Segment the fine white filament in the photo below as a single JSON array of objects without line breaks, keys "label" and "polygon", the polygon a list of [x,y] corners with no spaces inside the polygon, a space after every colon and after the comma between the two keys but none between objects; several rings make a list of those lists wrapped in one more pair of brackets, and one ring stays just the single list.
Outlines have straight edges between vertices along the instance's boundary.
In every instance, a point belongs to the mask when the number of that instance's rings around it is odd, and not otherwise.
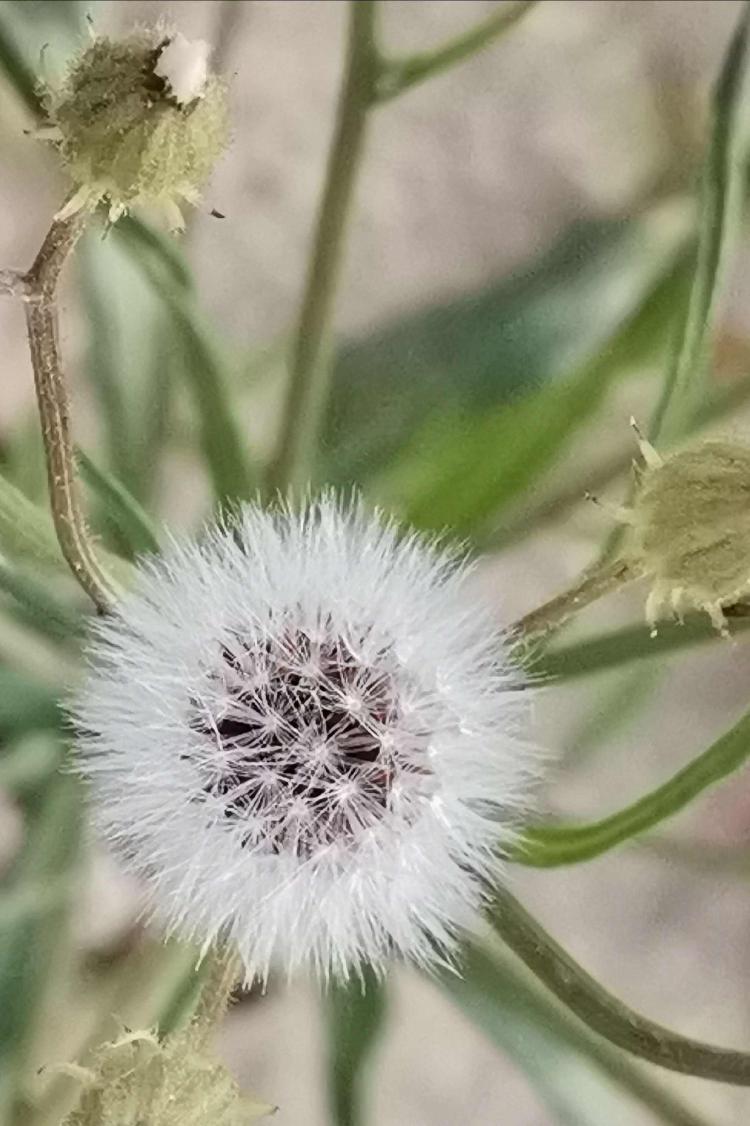
[{"label": "fine white filament", "polygon": [[166,556],[143,563],[136,586],[111,617],[98,624],[88,647],[89,678],[73,710],[78,733],[78,768],[91,782],[93,811],[103,835],[150,890],[154,913],[169,930],[204,945],[229,940],[242,956],[248,979],[305,968],[323,976],[345,976],[367,962],[378,970],[394,955],[426,964],[449,955],[463,929],[474,922],[489,880],[498,879],[500,858],[514,843],[539,761],[525,734],[529,692],[487,610],[465,588],[466,567],[434,544],[355,504],[340,505],[329,496],[296,512],[247,506],[233,523],[212,529],[199,543],[175,544]]}]

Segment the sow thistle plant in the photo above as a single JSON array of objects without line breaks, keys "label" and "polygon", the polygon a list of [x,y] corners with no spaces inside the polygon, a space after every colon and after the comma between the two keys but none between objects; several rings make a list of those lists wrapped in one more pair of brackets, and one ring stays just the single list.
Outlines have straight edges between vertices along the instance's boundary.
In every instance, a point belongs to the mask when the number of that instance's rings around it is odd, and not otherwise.
[{"label": "sow thistle plant", "polygon": [[[392,963],[414,962],[453,993],[501,973],[484,936],[487,923],[564,1005],[600,1036],[589,1054],[667,1122],[700,1123],[696,1114],[641,1073],[631,1073],[605,1042],[674,1071],[750,1086],[750,1055],[688,1039],[623,1006],[561,949],[506,888],[509,862],[547,867],[587,859],[664,820],[750,754],[748,717],[673,780],[613,816],[588,826],[531,825],[535,789],[549,755],[537,746],[530,712],[538,681],[545,679],[546,642],[578,610],[633,578],[651,579],[646,615],[655,631],[663,611],[699,610],[723,633],[750,589],[747,501],[750,490],[750,449],[725,439],[698,443],[692,436],[705,394],[702,378],[741,178],[736,136],[750,14],[744,9],[717,84],[694,281],[678,344],[629,500],[618,512],[628,529],[614,550],[562,595],[503,628],[472,586],[470,551],[450,538],[416,531],[356,493],[319,489],[318,460],[331,371],[328,344],[356,174],[371,110],[497,40],[532,4],[501,8],[465,35],[423,55],[389,60],[377,44],[374,2],[352,2],[345,74],[276,448],[254,498],[248,500],[241,465],[232,506],[193,536],[154,536],[150,522],[126,488],[75,454],[56,319],[58,277],[85,227],[101,211],[110,226],[134,209],[156,205],[174,229],[181,225],[180,203],[194,204],[229,136],[225,85],[210,69],[207,45],[188,41],[177,28],[137,29],[121,40],[95,37],[71,63],[61,86],[42,92],[42,135],[54,145],[71,186],[30,271],[0,273],[0,290],[24,303],[57,547],[97,611],[88,628],[83,683],[66,705],[75,744],[71,770],[86,781],[90,819],[122,864],[148,890],[150,915],[162,933],[192,947],[186,985],[196,996],[177,1019],[133,1029],[115,1025],[75,1061],[48,1061],[79,1084],[74,1107],[38,1105],[22,1084],[13,1092],[13,1122],[64,1121],[69,1126],[239,1126],[273,1111],[241,1090],[216,1056],[210,1039],[234,989],[308,974],[321,982],[344,1029],[356,1029],[357,1055],[377,1030],[377,997]],[[118,521],[154,549],[132,565],[105,552],[91,535],[80,501],[79,465]],[[28,523],[27,540],[55,556],[35,507],[4,484],[0,529]],[[3,583],[26,614],[59,613],[53,595],[9,569]],[[350,1121],[357,1083],[351,1074],[338,1104],[340,1122]],[[161,237],[135,220],[141,238],[171,261]],[[215,388],[232,453],[233,423]]]}]

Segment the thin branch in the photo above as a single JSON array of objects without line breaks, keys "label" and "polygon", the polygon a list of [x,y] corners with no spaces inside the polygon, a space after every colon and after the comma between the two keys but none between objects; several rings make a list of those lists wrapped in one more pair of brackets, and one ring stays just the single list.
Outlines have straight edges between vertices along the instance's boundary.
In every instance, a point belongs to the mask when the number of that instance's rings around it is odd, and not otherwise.
[{"label": "thin branch", "polygon": [[750,1054],[718,1047],[681,1036],[632,1010],[589,975],[544,929],[506,889],[495,891],[491,919],[497,933],[534,974],[574,1013],[591,1029],[622,1049],[651,1063],[679,1073],[740,1086],[750,1086]]},{"label": "thin branch", "polygon": [[522,642],[527,644],[544,640],[550,633],[562,626],[579,611],[600,598],[618,589],[638,576],[629,562],[619,559],[613,562],[598,566],[585,573],[574,586],[519,619],[511,628],[511,632]]},{"label": "thin branch", "polygon": [[119,593],[119,587],[102,566],[94,550],[79,501],[74,454],[70,430],[68,397],[63,372],[58,339],[56,297],[58,281],[64,264],[82,233],[87,216],[81,213],[68,219],[54,221],[30,270],[23,276],[26,322],[46,459],[52,516],[61,550],[75,577],[100,611],[108,610]]},{"label": "thin branch", "polygon": [[335,300],[340,280],[348,221],[351,213],[354,188],[363,150],[368,111],[372,103],[376,68],[374,41],[375,0],[350,0],[350,21],[347,60],[311,259],[292,354],[290,376],[277,453],[269,470],[268,487],[280,491],[305,485],[309,479],[330,382],[329,341]]},{"label": "thin branch", "polygon": [[503,7],[493,12],[474,28],[433,50],[415,54],[402,59],[382,59],[375,89],[375,99],[377,103],[389,101],[410,88],[459,63],[490,46],[501,36],[515,25],[539,0],[521,0],[516,5]]}]

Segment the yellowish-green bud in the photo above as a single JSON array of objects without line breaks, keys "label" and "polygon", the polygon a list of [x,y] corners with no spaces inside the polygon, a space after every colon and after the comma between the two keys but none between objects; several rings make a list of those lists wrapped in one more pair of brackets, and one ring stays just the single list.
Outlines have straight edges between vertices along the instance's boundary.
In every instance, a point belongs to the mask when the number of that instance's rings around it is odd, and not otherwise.
[{"label": "yellowish-green bud", "polygon": [[722,608],[750,592],[750,448],[724,441],[706,441],[663,458],[641,438],[640,446],[646,463],[639,480],[631,510],[623,516],[631,526],[628,549],[634,567],[652,578],[653,584],[645,612],[652,627],[665,608],[678,615],[685,609],[706,610],[715,626],[725,634],[726,624]]},{"label": "yellowish-green bud", "polygon": [[179,33],[141,29],[121,41],[97,37],[72,65],[60,91],[47,93],[47,110],[51,129],[44,132],[54,139],[75,188],[72,197],[61,213],[61,218],[105,199],[112,222],[134,205],[155,205],[166,212],[173,228],[181,226],[180,201],[196,202],[201,188],[228,140],[228,120],[225,84],[207,72],[208,46],[201,41],[189,42]]},{"label": "yellowish-green bud", "polygon": [[61,1069],[83,1085],[78,1107],[65,1119],[64,1126],[214,1126],[246,1126],[272,1113],[275,1108],[242,1094],[233,1078],[223,1065],[206,1051],[201,1033],[193,1025],[161,1042],[151,1031],[123,1032],[120,1037],[99,1047],[93,1055],[91,1066],[65,1065]]}]

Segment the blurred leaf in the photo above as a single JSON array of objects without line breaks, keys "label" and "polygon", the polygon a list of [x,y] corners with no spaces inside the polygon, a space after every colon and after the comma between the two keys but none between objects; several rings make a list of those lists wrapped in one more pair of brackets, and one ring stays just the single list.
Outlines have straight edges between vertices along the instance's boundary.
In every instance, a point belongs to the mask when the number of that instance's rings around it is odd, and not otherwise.
[{"label": "blurred leaf", "polygon": [[745,163],[741,153],[741,116],[750,16],[750,5],[746,1],[725,56],[713,97],[711,138],[703,172],[699,237],[691,289],[664,387],[649,433],[652,441],[677,439],[683,433],[704,398],[708,352],[721,285],[725,274],[727,252],[739,233],[742,191]]},{"label": "blurred leaf", "polygon": [[172,318],[161,302],[154,299],[153,291],[122,239],[102,238],[99,231],[92,229],[81,242],[77,256],[88,336],[85,370],[95,397],[102,426],[106,464],[127,489],[143,503],[149,499],[159,472],[164,451],[163,444],[153,444],[155,427],[164,408],[161,399],[169,386],[161,367],[166,361],[161,349],[165,336],[173,337]]},{"label": "blurred leaf", "polygon": [[123,245],[132,254],[136,249],[160,263],[172,283],[187,294],[192,293],[195,287],[190,267],[175,236],[165,234],[133,216],[124,216],[115,226],[112,231],[112,236]]},{"label": "blurred leaf", "polygon": [[103,503],[107,516],[117,528],[131,558],[144,554],[159,553],[160,547],[157,532],[145,511],[120,481],[97,466],[80,447],[77,451],[77,460],[82,472],[83,478]]},{"label": "blurred leaf", "polygon": [[[80,826],[80,801],[77,783],[72,778],[55,772],[37,789],[25,793],[20,807],[24,818],[25,839],[21,853],[12,868],[4,891],[14,893],[14,900],[0,900],[0,1122],[9,1123],[17,1105],[23,1098],[28,1080],[29,1058],[40,1010],[58,966],[60,953],[67,941],[69,905],[79,852]],[[28,911],[19,910],[29,889]],[[4,914],[3,902],[11,909]]]},{"label": "blurred leaf", "polygon": [[9,739],[34,731],[59,729],[63,724],[63,717],[60,711],[56,692],[51,686],[32,679],[7,667],[0,666],[0,739]]},{"label": "blurred leaf", "polygon": [[385,986],[370,969],[364,969],[361,978],[353,978],[344,983],[331,984],[325,996],[329,1051],[328,1091],[333,1126],[362,1126],[365,1120],[363,1108],[364,1100],[364,1087],[369,1061],[383,1028],[386,1008]]},{"label": "blurred leaf", "polygon": [[36,78],[31,68],[27,65],[22,53],[18,48],[11,32],[8,14],[10,4],[6,3],[0,7],[0,68],[11,86],[19,96],[31,113],[36,114],[39,108],[39,102],[36,90]]},{"label": "blurred leaf", "polygon": [[60,642],[71,641],[80,637],[85,620],[83,615],[54,595],[47,585],[27,572],[0,561],[0,591],[10,596],[13,615],[24,624],[52,640]]},{"label": "blurred leaf", "polygon": [[[530,974],[515,964],[498,941],[491,944],[472,943],[467,947],[460,974],[445,972],[439,977],[443,990],[478,1027],[523,1070],[557,1122],[569,1126],[633,1126],[643,1120],[630,1114],[615,1091],[618,1086],[654,1114],[657,1121],[675,1126],[709,1126],[697,1113],[655,1080],[649,1073],[601,1038],[593,1034],[544,991]],[[498,1106],[498,1122],[502,1120],[502,1110]]]},{"label": "blurred leaf", "polygon": [[327,436],[326,478],[337,485],[366,479],[400,456],[406,489],[412,459],[427,477],[430,458],[438,461],[442,440],[472,434],[473,427],[501,404],[523,402],[523,397],[587,365],[637,310],[647,294],[673,271],[686,242],[687,216],[682,206],[673,203],[638,221],[580,224],[572,228],[556,247],[522,274],[474,294],[404,318],[367,339],[343,349],[336,365]]},{"label": "blurred leaf", "polygon": [[57,567],[65,567],[50,515],[27,499],[23,494],[6,480],[0,476],[0,552],[22,556],[30,556],[39,561]]},{"label": "blurred leaf", "polygon": [[744,766],[750,756],[750,711],[737,724],[665,783],[619,811],[597,821],[579,825],[571,824],[532,827],[526,830],[518,846],[515,858],[518,862],[535,867],[553,867],[590,860],[673,817],[704,792]]},{"label": "blurred leaf", "polygon": [[615,672],[613,683],[597,690],[590,708],[577,725],[566,742],[563,757],[564,762],[572,761],[579,765],[603,744],[611,742],[616,735],[628,727],[643,709],[645,703],[659,685],[661,670],[641,664]]},{"label": "blurred leaf", "polygon": [[50,737],[49,731],[37,731],[22,736],[0,749],[0,787],[14,797],[22,796],[29,790],[34,791],[47,782],[60,763],[60,750],[57,740]]},{"label": "blurred leaf", "polygon": [[[660,623],[657,637],[651,637],[649,628],[644,625],[633,625],[548,650],[531,661],[534,674],[546,682],[566,681],[583,676],[588,676],[626,665],[633,661],[655,659],[702,642],[717,641],[718,635],[706,615],[689,615],[683,624],[670,621]],[[750,617],[733,617],[730,622],[730,630],[733,635],[740,635],[750,628]]]},{"label": "blurred leaf", "polygon": [[218,505],[231,507],[237,500],[249,497],[252,493],[254,476],[243,435],[239,427],[229,392],[231,382],[224,350],[194,306],[183,284],[175,282],[174,270],[153,254],[153,248],[145,241],[137,237],[132,239],[127,227],[124,239],[129,239],[133,258],[169,311],[173,323],[175,344],[180,356],[180,370],[191,392],[197,413],[203,452]]},{"label": "blurred leaf", "polygon": [[[29,557],[40,563],[54,567],[66,575],[70,573],[59,547],[51,517],[47,512],[31,502],[12,484],[0,476],[0,556],[6,554],[12,557]],[[98,553],[116,579],[126,585],[131,577],[131,569],[128,563],[114,555],[100,549]]]},{"label": "blurred leaf", "polygon": [[2,435],[0,450],[0,465],[3,477],[15,486],[30,500],[38,504],[44,502],[47,496],[47,475],[44,450],[38,413],[35,406],[30,409]]},{"label": "blurred leaf", "polygon": [[448,526],[460,533],[473,533],[529,487],[557,458],[578,429],[595,413],[614,379],[654,356],[666,341],[665,330],[673,304],[687,278],[686,256],[681,255],[675,263],[673,249],[669,269],[650,289],[634,313],[629,316],[599,354],[567,378],[548,382],[540,389],[502,407],[476,415],[458,425],[445,419],[418,434],[415,448],[374,483],[375,494],[390,507],[397,507],[411,523],[434,530]]},{"label": "blurred leaf", "polygon": [[95,8],[97,0],[0,0],[0,71],[33,115],[40,114],[39,79],[56,81],[61,74],[65,60],[78,43],[83,41],[81,37],[85,14]]}]

